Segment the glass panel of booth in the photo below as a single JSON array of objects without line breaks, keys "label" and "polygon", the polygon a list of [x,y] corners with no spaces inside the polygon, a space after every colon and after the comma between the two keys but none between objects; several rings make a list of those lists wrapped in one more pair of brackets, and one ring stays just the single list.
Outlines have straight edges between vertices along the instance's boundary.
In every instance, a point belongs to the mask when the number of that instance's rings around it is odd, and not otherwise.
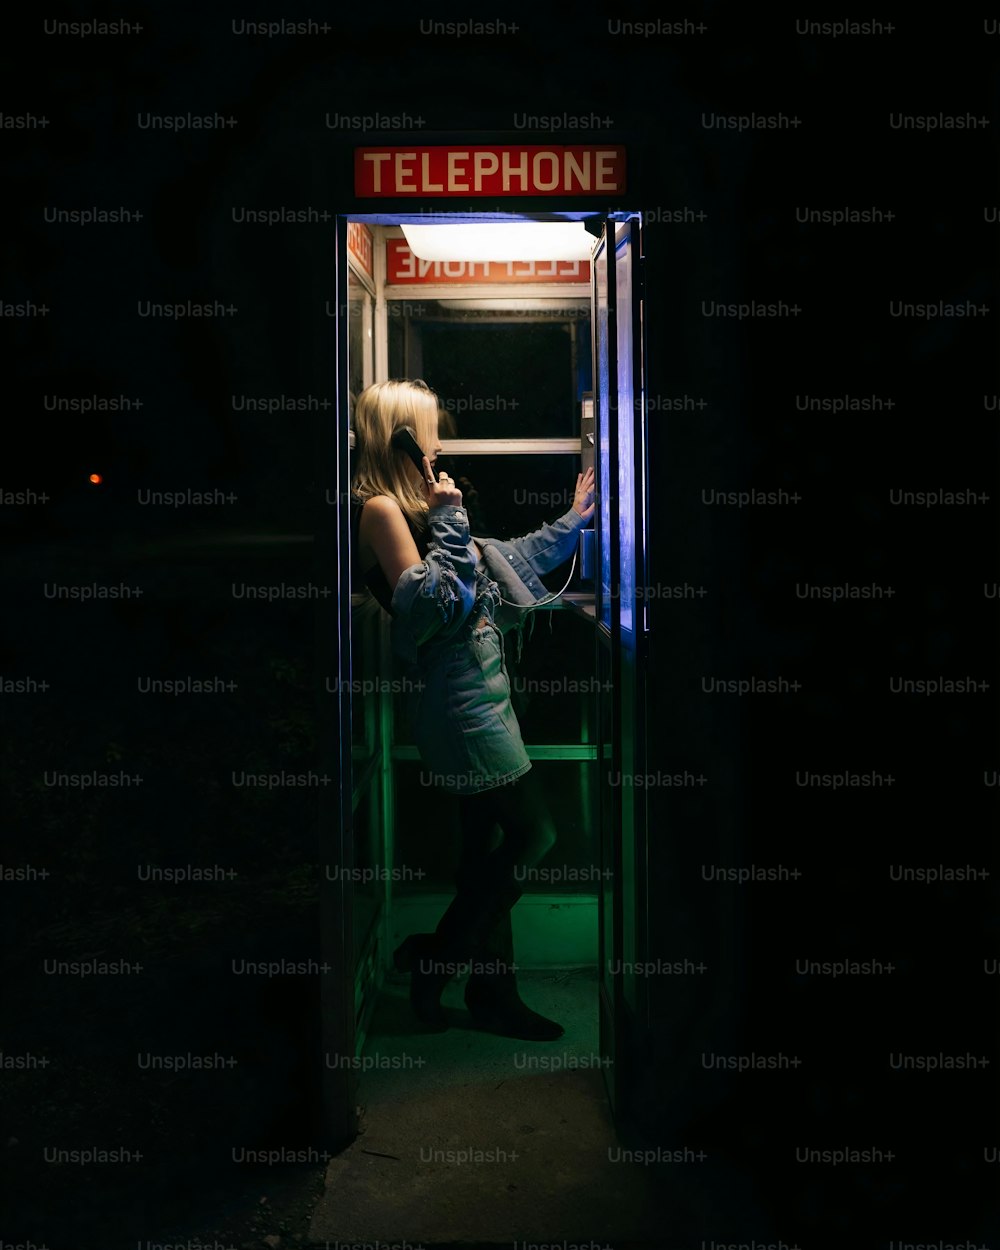
[{"label": "glass panel of booth", "polygon": [[[386,899],[384,863],[387,849],[382,833],[384,822],[384,761],[382,747],[382,698],[379,683],[384,627],[380,608],[360,590],[352,596],[352,656],[351,687],[353,775],[352,786],[355,882],[353,912],[354,948],[357,958],[356,992],[359,1011],[370,1009],[376,969],[376,924]],[[349,237],[347,314],[349,411],[351,423],[357,395],[375,380],[375,294],[370,262],[370,237],[366,230],[355,230],[353,239]],[[363,1039],[362,1021],[359,1017],[358,1045]],[[353,430],[349,437],[353,466]]]},{"label": "glass panel of booth", "polygon": [[600,622],[610,630],[611,596],[610,484],[609,469],[610,452],[609,433],[609,380],[608,305],[607,270],[605,252],[606,244],[603,240],[595,252],[594,263],[596,366],[596,404],[599,484],[598,491],[600,517],[599,540],[599,602]]},{"label": "glass panel of booth", "polygon": [[448,420],[442,422],[441,437],[477,438],[550,437],[580,436],[580,405],[590,379],[590,297],[553,299],[508,295],[498,298],[412,296],[387,300],[389,376],[422,378],[437,392]]},{"label": "glass panel of booth", "polygon": [[[377,664],[378,630],[378,613],[371,611],[370,601],[356,587],[352,599],[352,639],[354,680],[359,680],[358,693],[352,697],[352,742],[355,765],[355,805],[358,800],[357,791],[361,782],[367,783],[371,758],[376,749],[377,700],[365,691],[371,690],[365,683],[365,675],[374,672]],[[358,395],[373,380],[374,366],[373,346],[374,298],[367,276],[356,270],[354,257],[349,254],[348,281],[348,359],[350,416],[353,424],[353,407]],[[354,440],[352,430],[348,441],[352,454],[352,476]]]},{"label": "glass panel of booth", "polygon": [[373,381],[374,373],[374,296],[352,265],[348,266],[348,349],[350,402],[352,413],[354,402],[361,391]]},{"label": "glass panel of booth", "polygon": [[631,308],[632,278],[632,250],[629,244],[628,222],[617,225],[615,274],[616,294],[618,434],[618,482],[620,557],[619,608],[622,633],[633,632],[635,588],[634,563],[635,532],[634,527],[634,503],[635,485],[633,481],[634,446],[633,367]]}]

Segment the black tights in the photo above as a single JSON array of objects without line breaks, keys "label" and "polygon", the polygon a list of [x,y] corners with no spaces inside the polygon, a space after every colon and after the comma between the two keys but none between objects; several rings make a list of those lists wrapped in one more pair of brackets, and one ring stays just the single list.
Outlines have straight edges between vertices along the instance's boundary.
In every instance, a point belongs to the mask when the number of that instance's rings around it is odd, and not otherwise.
[{"label": "black tights", "polygon": [[457,894],[437,926],[437,936],[442,944],[441,957],[459,964],[473,959],[492,962],[495,972],[509,972],[514,961],[510,910],[524,892],[528,879],[525,871],[535,868],[556,842],[555,828],[546,797],[534,767],[512,783],[479,794],[460,797],[461,854],[456,883]]}]

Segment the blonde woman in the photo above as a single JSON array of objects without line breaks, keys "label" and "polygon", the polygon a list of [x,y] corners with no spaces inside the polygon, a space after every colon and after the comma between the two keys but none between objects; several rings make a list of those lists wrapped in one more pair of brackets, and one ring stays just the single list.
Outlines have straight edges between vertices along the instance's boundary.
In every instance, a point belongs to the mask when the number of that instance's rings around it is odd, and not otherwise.
[{"label": "blonde woman", "polygon": [[[433,933],[410,936],[394,954],[396,968],[411,973],[410,1000],[418,1019],[430,1030],[442,1031],[448,1024],[439,997],[452,975],[470,968],[464,999],[476,1025],[498,1034],[532,1040],[555,1040],[563,1027],[526,1007],[516,987],[510,912],[521,893],[526,870],[535,867],[555,843],[555,828],[544,792],[533,773],[511,704],[503,635],[548,594],[538,577],[570,559],[579,533],[593,513],[593,471],[578,475],[573,507],[562,518],[522,538],[505,541],[471,538],[461,493],[447,473],[435,476],[434,463],[439,452],[439,399],[422,381],[393,380],[372,385],[358,397],[354,417],[357,459],[352,492],[352,554],[355,585],[365,584],[391,618],[392,650],[405,669],[410,727],[425,769],[420,782],[460,796],[462,850],[455,897]],[[420,469],[392,440],[406,426],[423,452]]]}]

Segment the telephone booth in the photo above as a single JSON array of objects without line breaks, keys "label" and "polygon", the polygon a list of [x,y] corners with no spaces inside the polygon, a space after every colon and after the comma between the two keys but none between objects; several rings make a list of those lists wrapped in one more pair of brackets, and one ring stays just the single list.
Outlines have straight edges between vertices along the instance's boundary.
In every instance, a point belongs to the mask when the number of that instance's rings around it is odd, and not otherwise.
[{"label": "telephone booth", "polygon": [[353,168],[353,191],[336,220],[336,302],[330,313],[336,362],[336,414],[330,440],[337,473],[335,524],[339,599],[334,636],[322,639],[339,744],[339,785],[327,816],[329,843],[322,906],[324,954],[345,975],[328,979],[323,1008],[323,1049],[345,1061],[325,1068],[325,1120],[331,1141],[348,1142],[357,1134],[358,1068],[347,1061],[373,1044],[380,1002],[393,984],[392,950],[408,933],[432,930],[453,891],[456,811],[421,785],[418,752],[407,736],[384,612],[362,611],[364,598],[351,583],[349,500],[353,467],[352,403],[366,385],[391,377],[422,378],[440,395],[442,459],[463,490],[473,536],[509,538],[532,531],[571,507],[576,474],[594,465],[597,503],[573,566],[555,570],[545,582],[563,595],[535,610],[521,640],[506,636],[514,704],[529,758],[542,775],[559,827],[551,874],[529,884],[513,913],[519,968],[590,972],[594,1029],[609,1107],[617,1117],[627,1103],[632,1051],[648,1010],[643,977],[633,974],[648,952],[647,809],[640,779],[650,767],[644,673],[648,634],[646,545],[649,489],[645,405],[643,235],[638,173],[627,143],[607,140],[560,147],[521,135],[393,137],[392,145],[343,148]]}]

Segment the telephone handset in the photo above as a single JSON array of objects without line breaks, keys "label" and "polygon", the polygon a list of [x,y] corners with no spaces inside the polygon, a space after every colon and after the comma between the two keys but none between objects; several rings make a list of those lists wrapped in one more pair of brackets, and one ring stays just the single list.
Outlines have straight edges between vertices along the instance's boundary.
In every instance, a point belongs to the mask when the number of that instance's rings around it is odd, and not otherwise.
[{"label": "telephone handset", "polygon": [[392,436],[392,445],[397,449],[402,451],[409,456],[423,477],[424,470],[423,461],[424,454],[417,441],[413,430],[408,427],[401,427]]}]

